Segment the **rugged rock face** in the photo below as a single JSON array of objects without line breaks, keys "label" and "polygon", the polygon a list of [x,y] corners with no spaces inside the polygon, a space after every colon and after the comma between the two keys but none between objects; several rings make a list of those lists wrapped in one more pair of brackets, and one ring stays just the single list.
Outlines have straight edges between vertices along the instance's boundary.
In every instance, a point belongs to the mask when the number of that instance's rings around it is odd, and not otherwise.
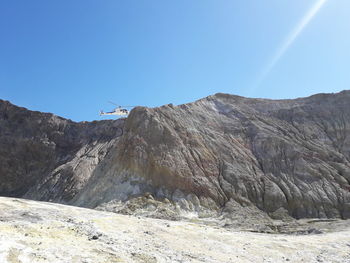
[{"label": "rugged rock face", "polygon": [[41,200],[53,200],[57,202],[69,202],[81,189],[89,179],[94,169],[106,155],[122,133],[122,127],[125,120],[75,123],[48,113],[35,112],[15,106],[6,101],[0,101],[0,195],[6,196],[25,197]]},{"label": "rugged rock face", "polygon": [[[56,201],[91,207],[139,196],[147,192],[158,200],[169,199],[185,210],[198,212],[209,209],[233,215],[238,207],[246,207],[254,213],[260,211],[274,218],[282,218],[289,215],[296,218],[311,217],[333,217],[350,218],[350,90],[335,94],[320,94],[305,98],[290,100],[251,99],[225,94],[217,94],[192,103],[178,106],[168,105],[153,109],[141,107],[135,108],[126,120],[89,123],[74,123],[51,115],[29,112],[1,102],[1,189],[1,195],[26,196],[35,199]],[[28,155],[24,144],[39,154]],[[17,115],[9,116],[9,107],[16,108]],[[44,133],[55,146],[44,143]],[[14,158],[20,158],[15,165],[10,163]],[[36,122],[29,120],[36,117]]]},{"label": "rugged rock face", "polygon": [[302,99],[277,101],[258,99],[250,99],[224,94],[217,94],[187,105],[175,106],[169,105],[154,109],[142,108],[135,108],[126,121],[124,134],[118,143],[113,166],[106,169],[114,172],[106,175],[100,174],[98,181],[94,181],[93,186],[88,185],[78,201],[95,207],[96,197],[102,188],[108,199],[120,198],[119,191],[114,192],[114,187],[105,190],[107,180],[123,178],[125,183],[132,176],[134,188],[129,190],[128,194],[150,191],[157,197],[164,197],[174,200],[185,200],[195,206],[200,204],[215,207],[209,200],[214,200],[216,205],[229,210],[233,203],[249,206],[253,205],[273,216],[278,217],[287,213],[295,218],[308,217],[339,217],[348,218],[350,214],[350,195],[349,191],[350,173],[349,155],[350,145],[350,92],[346,91],[338,94],[321,94]]}]

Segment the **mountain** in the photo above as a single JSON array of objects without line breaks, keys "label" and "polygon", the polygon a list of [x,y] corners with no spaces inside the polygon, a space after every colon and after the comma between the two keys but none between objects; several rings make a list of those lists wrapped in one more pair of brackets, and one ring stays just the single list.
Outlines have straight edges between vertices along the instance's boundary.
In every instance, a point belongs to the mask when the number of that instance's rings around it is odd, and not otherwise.
[{"label": "mountain", "polygon": [[29,196],[34,199],[47,200],[54,200],[58,202],[68,202],[79,192],[88,180],[93,170],[109,151],[118,137],[122,134],[123,120],[117,121],[101,121],[76,123],[51,114],[32,111],[15,106],[8,101],[0,101],[0,195],[15,197]]},{"label": "mountain", "polygon": [[228,215],[232,218],[239,214],[243,219],[253,215],[265,218],[350,218],[350,90],[334,94],[318,94],[310,97],[291,100],[254,99],[219,93],[191,103],[177,106],[171,104],[156,108],[135,107],[126,119],[76,123],[47,113],[33,112],[13,105],[5,101],[0,101],[0,195],[56,202],[88,207],[133,213],[139,208],[146,212],[155,211],[159,214],[174,215],[178,212],[196,213],[202,216],[212,213]]}]

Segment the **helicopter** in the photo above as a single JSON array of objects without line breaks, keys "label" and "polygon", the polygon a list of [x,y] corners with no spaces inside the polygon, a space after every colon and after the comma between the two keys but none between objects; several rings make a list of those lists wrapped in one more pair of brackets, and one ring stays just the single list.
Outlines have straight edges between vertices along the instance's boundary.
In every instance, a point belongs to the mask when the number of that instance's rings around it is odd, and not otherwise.
[{"label": "helicopter", "polygon": [[107,115],[126,116],[129,114],[129,110],[125,108],[131,108],[136,106],[121,106],[114,103],[110,101],[108,102],[116,106],[117,106],[113,111],[109,112],[103,112],[101,109],[100,114],[100,116]]}]

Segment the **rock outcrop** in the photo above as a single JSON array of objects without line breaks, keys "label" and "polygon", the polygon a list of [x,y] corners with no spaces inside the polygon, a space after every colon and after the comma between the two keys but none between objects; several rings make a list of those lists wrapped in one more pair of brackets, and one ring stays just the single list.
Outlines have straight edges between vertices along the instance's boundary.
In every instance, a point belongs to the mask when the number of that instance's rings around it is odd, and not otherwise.
[{"label": "rock outcrop", "polygon": [[8,102],[0,100],[0,196],[25,197],[40,200],[51,200],[65,203],[69,201],[79,192],[89,179],[96,167],[114,145],[122,133],[123,120],[112,121],[86,122],[76,123],[59,117],[49,113],[36,112],[15,106]]},{"label": "rock outcrop", "polygon": [[32,112],[13,106],[7,102],[2,102],[0,108],[1,120],[0,195],[23,196],[41,200],[50,200],[83,206],[94,207],[117,201],[125,201],[148,193],[158,200],[169,200],[183,210],[197,212],[210,210],[233,215],[239,206],[251,210],[253,215],[260,212],[274,218],[293,217],[350,218],[350,90],[334,94],[319,94],[306,98],[291,100],[250,99],[226,94],[218,94],[187,104],[176,106],[170,104],[157,108],[136,107],[125,120],[95,122],[91,123],[76,123],[48,114]]}]

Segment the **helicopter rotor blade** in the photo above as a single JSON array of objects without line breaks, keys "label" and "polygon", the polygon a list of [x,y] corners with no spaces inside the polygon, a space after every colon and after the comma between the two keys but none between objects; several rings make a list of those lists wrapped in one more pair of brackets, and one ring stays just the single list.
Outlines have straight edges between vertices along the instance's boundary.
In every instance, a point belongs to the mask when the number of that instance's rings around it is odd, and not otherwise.
[{"label": "helicopter rotor blade", "polygon": [[110,103],[114,105],[120,107],[127,108],[138,107],[136,106],[125,106],[119,105],[111,101],[107,101]]},{"label": "helicopter rotor blade", "polygon": [[113,102],[109,101],[108,102],[118,107],[129,108],[136,107],[138,106],[125,106],[119,105]]},{"label": "helicopter rotor blade", "polygon": [[108,102],[116,106],[120,106],[119,105],[113,102],[109,101]]}]

